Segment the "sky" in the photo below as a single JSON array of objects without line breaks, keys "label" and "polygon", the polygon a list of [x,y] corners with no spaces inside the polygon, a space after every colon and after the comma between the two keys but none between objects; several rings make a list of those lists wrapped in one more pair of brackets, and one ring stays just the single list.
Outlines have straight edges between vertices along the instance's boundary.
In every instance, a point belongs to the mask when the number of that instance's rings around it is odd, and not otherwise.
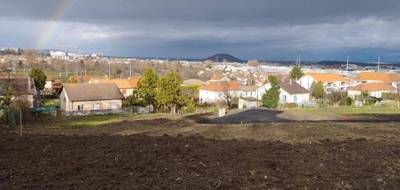
[{"label": "sky", "polygon": [[400,0],[225,0],[31,0],[0,0],[0,47],[11,47],[66,50],[75,52],[96,53],[117,56],[178,58],[205,58],[216,53],[229,53],[242,59],[277,60],[294,61],[299,54],[303,60],[315,61],[328,60],[346,60],[348,55],[352,61],[374,62],[380,57],[385,62],[400,62]]}]

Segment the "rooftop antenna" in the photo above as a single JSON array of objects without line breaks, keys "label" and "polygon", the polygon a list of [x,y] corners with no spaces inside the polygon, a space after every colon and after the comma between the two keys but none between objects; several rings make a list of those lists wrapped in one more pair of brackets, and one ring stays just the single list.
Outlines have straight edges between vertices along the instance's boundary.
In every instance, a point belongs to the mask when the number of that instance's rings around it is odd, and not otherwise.
[{"label": "rooftop antenna", "polygon": [[350,70],[349,69],[349,56],[347,56],[347,58],[346,71]]}]

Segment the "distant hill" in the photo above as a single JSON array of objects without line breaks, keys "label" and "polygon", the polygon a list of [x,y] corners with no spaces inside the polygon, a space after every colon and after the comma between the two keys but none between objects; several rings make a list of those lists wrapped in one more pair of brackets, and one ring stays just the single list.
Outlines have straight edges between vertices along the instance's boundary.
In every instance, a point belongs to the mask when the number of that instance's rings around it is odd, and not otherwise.
[{"label": "distant hill", "polygon": [[234,62],[243,63],[244,61],[233,56],[229,54],[225,53],[219,53],[221,54],[216,54],[205,59],[206,60],[210,60],[216,62],[225,62],[223,61],[230,62]]}]

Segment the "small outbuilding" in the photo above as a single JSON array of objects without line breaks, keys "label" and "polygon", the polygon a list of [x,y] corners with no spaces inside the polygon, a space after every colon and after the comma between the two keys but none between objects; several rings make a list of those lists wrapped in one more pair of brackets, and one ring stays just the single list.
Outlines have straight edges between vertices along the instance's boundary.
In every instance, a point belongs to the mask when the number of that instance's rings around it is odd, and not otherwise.
[{"label": "small outbuilding", "polygon": [[258,107],[258,102],[257,98],[253,97],[240,97],[238,101],[238,109],[240,109],[253,108]]}]

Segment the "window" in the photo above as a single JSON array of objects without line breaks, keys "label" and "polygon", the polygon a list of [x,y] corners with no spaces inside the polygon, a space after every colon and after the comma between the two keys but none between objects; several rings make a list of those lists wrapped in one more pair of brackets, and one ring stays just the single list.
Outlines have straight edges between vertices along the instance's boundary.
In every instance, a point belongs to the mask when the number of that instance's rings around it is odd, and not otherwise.
[{"label": "window", "polygon": [[293,98],[294,103],[297,103],[297,97],[296,94]]},{"label": "window", "polygon": [[112,104],[111,102],[111,109],[118,109],[118,108],[117,104],[113,102]]},{"label": "window", "polygon": [[80,105],[78,105],[78,111],[83,111],[84,109],[84,105],[82,104]]},{"label": "window", "polygon": [[95,103],[93,106],[93,110],[100,110],[100,104],[99,103]]},{"label": "window", "polygon": [[284,98],[282,98],[284,103],[285,102],[287,101],[287,96],[285,95],[281,96]]}]

